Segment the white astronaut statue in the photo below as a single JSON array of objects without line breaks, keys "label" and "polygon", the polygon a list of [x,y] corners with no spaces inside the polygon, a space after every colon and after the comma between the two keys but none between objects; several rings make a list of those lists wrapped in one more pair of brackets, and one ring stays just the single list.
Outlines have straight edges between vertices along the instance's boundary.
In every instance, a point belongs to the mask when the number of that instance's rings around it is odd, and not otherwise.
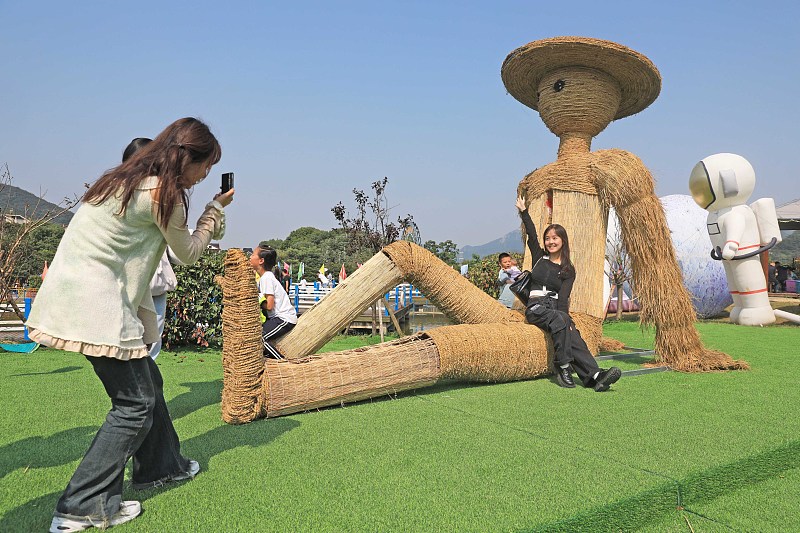
[{"label": "white astronaut statue", "polygon": [[746,325],[763,325],[775,322],[775,316],[768,299],[767,283],[759,257],[760,253],[781,240],[774,200],[770,198],[758,200],[749,206],[744,204],[753,192],[755,181],[755,171],[746,159],[736,154],[720,153],[704,158],[692,169],[689,185],[692,196],[697,204],[708,211],[707,229],[713,246],[712,257],[722,260],[734,306],[730,314],[731,322]]}]

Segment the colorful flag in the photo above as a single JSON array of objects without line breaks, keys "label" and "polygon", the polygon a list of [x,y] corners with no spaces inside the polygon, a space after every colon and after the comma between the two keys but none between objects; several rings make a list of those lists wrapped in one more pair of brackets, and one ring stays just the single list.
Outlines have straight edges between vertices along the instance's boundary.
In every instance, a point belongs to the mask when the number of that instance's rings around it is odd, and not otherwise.
[{"label": "colorful flag", "polygon": [[327,269],[323,263],[319,270],[319,274],[322,275],[324,275],[327,270]]},{"label": "colorful flag", "polygon": [[284,261],[283,266],[283,270],[284,274],[288,276],[291,274],[290,266],[291,265]]},{"label": "colorful flag", "polygon": [[44,280],[47,274],[48,270],[47,260],[46,262],[45,260],[44,265],[41,275],[41,279]]},{"label": "colorful flag", "polygon": [[343,262],[339,275],[339,282],[340,282],[346,279],[347,275],[344,264]]},{"label": "colorful flag", "polygon": [[298,281],[303,278],[304,274],[304,262],[301,262],[298,269],[298,273],[297,277]]}]

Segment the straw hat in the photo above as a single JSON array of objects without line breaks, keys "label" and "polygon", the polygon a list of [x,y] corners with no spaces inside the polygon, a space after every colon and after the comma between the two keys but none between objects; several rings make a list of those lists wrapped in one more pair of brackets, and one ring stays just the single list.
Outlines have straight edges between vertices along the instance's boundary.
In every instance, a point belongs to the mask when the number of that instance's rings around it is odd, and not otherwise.
[{"label": "straw hat", "polygon": [[532,42],[513,51],[505,60],[501,69],[501,77],[509,93],[516,99],[530,108],[538,110],[537,92],[540,81],[547,73],[555,69],[573,66],[593,68],[603,71],[617,80],[621,89],[621,101],[614,119],[619,119],[642,111],[657,98],[661,87],[661,77],[655,65],[645,56],[620,44],[604,40],[581,37],[556,37]]}]

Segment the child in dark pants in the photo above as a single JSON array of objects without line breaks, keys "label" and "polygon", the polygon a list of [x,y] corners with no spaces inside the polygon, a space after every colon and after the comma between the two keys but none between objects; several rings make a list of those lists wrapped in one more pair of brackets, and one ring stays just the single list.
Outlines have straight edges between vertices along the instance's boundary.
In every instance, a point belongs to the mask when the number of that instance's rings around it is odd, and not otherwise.
[{"label": "child in dark pants", "polygon": [[297,321],[297,315],[284,288],[273,272],[277,264],[277,252],[272,247],[259,245],[254,250],[250,257],[250,263],[255,272],[260,276],[258,281],[259,293],[259,298],[262,314],[262,338],[266,356],[276,359],[284,359],[273,344],[279,338],[291,331]]}]

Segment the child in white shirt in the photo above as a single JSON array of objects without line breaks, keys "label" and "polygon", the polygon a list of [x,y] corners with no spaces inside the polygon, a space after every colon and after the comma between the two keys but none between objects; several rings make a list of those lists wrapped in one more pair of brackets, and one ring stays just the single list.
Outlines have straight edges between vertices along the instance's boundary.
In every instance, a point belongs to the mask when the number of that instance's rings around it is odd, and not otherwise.
[{"label": "child in white shirt", "polygon": [[297,315],[284,288],[275,276],[272,270],[277,265],[277,252],[271,247],[258,245],[250,256],[250,263],[255,272],[260,276],[258,283],[259,291],[259,298],[262,314],[262,339],[266,356],[276,359],[284,359],[273,344],[278,338],[288,333],[293,328],[297,321]]}]

